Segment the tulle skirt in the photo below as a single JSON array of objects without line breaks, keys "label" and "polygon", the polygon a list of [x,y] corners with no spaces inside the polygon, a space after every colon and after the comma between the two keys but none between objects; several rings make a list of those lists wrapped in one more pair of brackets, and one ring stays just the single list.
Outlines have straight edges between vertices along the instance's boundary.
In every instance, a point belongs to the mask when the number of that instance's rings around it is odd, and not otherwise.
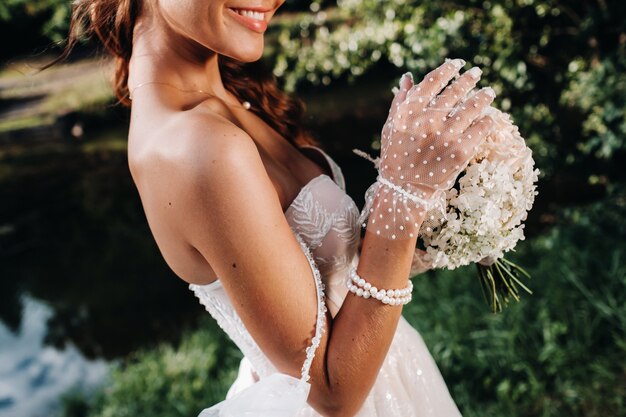
[{"label": "tulle skirt", "polygon": [[[460,417],[461,415],[453,400],[438,368],[419,333],[405,319],[401,317],[389,351],[373,387],[356,417]],[[241,360],[238,376],[228,392],[227,399],[253,384],[258,380],[251,363],[245,357]],[[297,414],[297,417],[322,417],[311,407],[307,405]]]}]

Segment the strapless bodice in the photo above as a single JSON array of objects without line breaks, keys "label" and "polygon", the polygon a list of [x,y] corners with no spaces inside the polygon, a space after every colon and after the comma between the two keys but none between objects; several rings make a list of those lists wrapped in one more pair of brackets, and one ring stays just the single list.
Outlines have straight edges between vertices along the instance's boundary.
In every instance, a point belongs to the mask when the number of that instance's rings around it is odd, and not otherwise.
[{"label": "strapless bodice", "polygon": [[[349,267],[358,260],[358,250],[360,238],[359,211],[354,201],[345,193],[345,181],[340,167],[320,148],[310,146],[325,157],[332,171],[332,178],[324,173],[309,181],[300,191],[285,212],[285,216],[292,230],[307,246],[319,271],[325,287],[326,304],[333,318],[336,315],[348,291],[344,282]],[[219,280],[207,285],[190,284],[190,288],[217,322],[250,361],[258,375],[263,377],[276,371],[271,362],[267,359],[253,339],[238,316]]]}]

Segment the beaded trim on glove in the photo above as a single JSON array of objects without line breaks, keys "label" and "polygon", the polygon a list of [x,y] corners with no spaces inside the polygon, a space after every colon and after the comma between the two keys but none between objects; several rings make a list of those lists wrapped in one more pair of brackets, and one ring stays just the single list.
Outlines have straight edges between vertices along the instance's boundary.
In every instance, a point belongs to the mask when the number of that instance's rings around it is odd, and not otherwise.
[{"label": "beaded trim on glove", "polygon": [[[379,169],[376,181],[368,188],[365,198],[365,204],[361,211],[358,221],[364,229],[367,227],[367,220],[374,210],[373,206],[375,196],[382,190],[389,194],[383,202],[387,203],[387,198],[394,202],[395,211],[404,213],[396,218],[404,218],[404,223],[394,225],[389,224],[383,229],[373,230],[377,235],[386,230],[395,230],[388,237],[392,239],[401,238],[398,234],[404,234],[404,238],[408,237],[413,238],[417,232],[408,228],[413,226],[418,227],[417,219],[411,219],[411,214],[412,209],[417,213],[424,214],[433,210],[437,210],[443,214],[445,213],[445,191],[441,190],[434,190],[433,194],[427,199],[410,192],[404,189],[400,186],[383,177]],[[378,168],[379,168],[380,157],[375,159],[365,152],[358,149],[353,149],[354,153],[370,161]],[[393,209],[387,208],[389,212]]]},{"label": "beaded trim on glove", "polygon": [[423,199],[414,194],[411,193],[403,189],[399,186],[390,182],[390,181],[384,178],[378,174],[377,181],[386,186],[401,194],[401,195],[417,204],[422,205],[427,208],[432,205],[432,201]]}]

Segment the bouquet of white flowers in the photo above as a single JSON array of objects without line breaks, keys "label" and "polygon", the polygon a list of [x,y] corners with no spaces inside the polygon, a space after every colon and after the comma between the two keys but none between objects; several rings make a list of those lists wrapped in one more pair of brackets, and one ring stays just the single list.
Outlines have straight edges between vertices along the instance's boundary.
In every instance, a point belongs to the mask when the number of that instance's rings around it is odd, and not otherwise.
[{"label": "bouquet of white flowers", "polygon": [[453,269],[476,262],[482,290],[493,311],[501,311],[503,303],[508,303],[510,296],[519,301],[518,286],[533,294],[522,282],[522,277],[531,278],[525,270],[504,258],[504,253],[513,249],[518,241],[524,239],[524,221],[534,202],[539,171],[535,169],[532,154],[509,115],[491,107],[486,112],[495,122],[492,130],[464,171],[458,176],[456,185],[447,192],[445,213],[438,211],[429,212],[420,229],[420,241],[421,249],[417,249],[412,268],[412,275],[427,269],[436,268]]},{"label": "bouquet of white flowers", "polygon": [[[494,121],[492,130],[478,149],[475,156],[457,178],[455,186],[446,192],[446,207],[438,207],[427,213],[419,231],[418,247],[415,252],[411,269],[411,277],[432,268],[443,268],[452,269],[472,263],[476,264],[483,294],[494,312],[501,311],[503,304],[507,304],[510,296],[519,302],[519,287],[532,294],[531,290],[522,282],[523,277],[531,278],[524,269],[504,258],[504,253],[513,250],[518,241],[524,239],[524,221],[534,202],[539,171],[535,166],[532,154],[509,115],[489,106],[485,111]],[[354,153],[372,161],[376,166],[380,161],[355,148]]]}]

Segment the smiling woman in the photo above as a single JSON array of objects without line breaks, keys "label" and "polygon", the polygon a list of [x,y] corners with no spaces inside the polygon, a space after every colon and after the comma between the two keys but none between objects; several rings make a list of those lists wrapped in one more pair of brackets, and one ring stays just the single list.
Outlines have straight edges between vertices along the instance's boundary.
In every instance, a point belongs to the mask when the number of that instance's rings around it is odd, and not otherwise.
[{"label": "smiling woman", "polygon": [[[113,80],[114,91],[121,104],[130,106],[130,99],[128,78],[131,55],[137,55],[134,43],[135,30],[140,12],[144,8],[151,8],[155,0],[75,0],[73,5],[69,36],[65,50],[59,57],[43,68],[52,66],[66,58],[81,38],[96,35],[115,61],[115,70]],[[307,133],[303,126],[304,107],[301,101],[286,94],[278,88],[273,73],[260,61],[240,61],[224,53],[218,61],[219,71],[225,89],[241,102],[247,101],[255,104],[252,111],[269,126],[294,145],[317,144],[316,140]],[[241,5],[223,6],[223,2],[201,2],[207,4],[222,4],[222,13],[231,23],[224,23],[230,31],[222,31],[221,37],[231,36],[238,30],[253,36],[258,43],[253,52],[258,54],[263,52],[263,36],[253,33],[236,20],[235,10],[251,10],[259,8],[249,4],[243,9]],[[263,6],[262,10],[274,11],[270,14],[264,11],[264,18],[268,22],[276,9]],[[173,1],[169,8],[183,7],[183,2]],[[204,20],[198,24],[208,26],[207,20],[211,14],[207,11]],[[178,33],[187,33],[183,24]],[[160,1],[160,5],[167,6],[167,1]],[[247,45],[252,44],[253,40],[247,39]]]},{"label": "smiling woman", "polygon": [[270,10],[260,8],[238,9],[230,8],[229,10],[233,11],[236,15],[235,17],[244,25],[253,30],[262,33],[266,31],[268,24],[264,14]]},{"label": "smiling woman", "polygon": [[[301,103],[277,89],[275,80],[257,63],[264,50],[264,32],[283,0],[91,0],[76,1],[68,52],[83,30],[97,35],[116,60],[115,88],[121,102],[132,106],[128,143],[129,166],[152,233],[166,262],[192,291],[244,354],[238,377],[224,402],[203,411],[202,416],[266,416],[455,417],[461,415],[419,333],[401,316],[402,306],[410,301],[412,286],[408,279],[424,209],[453,182],[444,180],[467,163],[475,145],[488,131],[488,122],[480,113],[494,99],[493,89],[472,92],[481,75],[476,69],[458,77],[463,60],[447,61],[416,85],[407,73],[402,79],[382,134],[383,153],[393,171],[377,195],[362,242],[358,208],[347,194],[341,168],[303,129]],[[454,112],[455,118],[442,117],[442,111]],[[445,99],[445,109],[439,104],[442,94]],[[468,135],[453,138],[454,131]]]}]

